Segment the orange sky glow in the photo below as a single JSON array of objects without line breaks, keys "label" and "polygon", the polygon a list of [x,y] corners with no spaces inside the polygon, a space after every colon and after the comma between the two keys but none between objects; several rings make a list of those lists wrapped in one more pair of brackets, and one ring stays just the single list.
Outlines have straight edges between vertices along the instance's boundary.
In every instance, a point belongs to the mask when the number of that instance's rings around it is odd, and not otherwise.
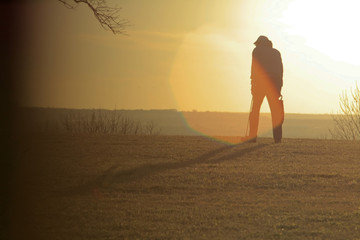
[{"label": "orange sky glow", "polygon": [[[332,113],[337,111],[338,107],[339,94],[353,86],[360,77],[360,44],[360,35],[356,29],[360,18],[357,12],[360,6],[359,0],[315,0],[207,0],[191,1],[175,0],[171,1],[163,0],[109,1],[110,5],[121,6],[123,17],[131,21],[132,26],[128,28],[128,36],[116,35],[104,30],[85,6],[80,6],[74,10],[66,9],[59,1],[38,1],[26,4],[24,22],[28,26],[22,70],[24,78],[20,103],[29,106],[77,108],[138,109],[176,109],[181,110],[247,112],[251,101],[250,80],[251,53],[254,47],[253,43],[259,35],[266,35],[281,53],[284,66],[284,82],[283,93],[286,112],[297,113]],[[269,112],[266,101],[261,111]]]}]

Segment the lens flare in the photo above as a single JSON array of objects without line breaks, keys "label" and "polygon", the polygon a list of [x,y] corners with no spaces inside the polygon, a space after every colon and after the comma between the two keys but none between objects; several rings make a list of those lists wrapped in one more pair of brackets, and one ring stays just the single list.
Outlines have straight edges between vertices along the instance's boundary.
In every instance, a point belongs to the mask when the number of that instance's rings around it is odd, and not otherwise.
[{"label": "lens flare", "polygon": [[[251,101],[250,80],[251,58],[251,53],[252,49],[233,38],[228,34],[220,30],[210,26],[205,26],[185,36],[183,42],[176,55],[170,76],[170,82],[173,94],[177,105],[177,109],[181,111],[184,119],[188,126],[198,134],[212,138],[226,143],[235,144],[241,142],[241,137],[245,137],[249,116],[249,109]],[[270,114],[266,114],[261,117],[259,129],[259,136],[264,135],[269,136],[272,127]]]}]

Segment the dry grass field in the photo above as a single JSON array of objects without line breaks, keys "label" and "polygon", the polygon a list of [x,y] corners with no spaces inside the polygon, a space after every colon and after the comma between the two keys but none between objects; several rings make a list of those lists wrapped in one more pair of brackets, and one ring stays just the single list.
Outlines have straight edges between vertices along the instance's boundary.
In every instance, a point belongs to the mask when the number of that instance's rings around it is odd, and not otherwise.
[{"label": "dry grass field", "polygon": [[94,136],[42,135],[14,139],[16,150],[16,161],[13,168],[9,212],[9,239],[16,239],[159,239],[360,239],[360,142],[301,139],[286,139],[280,144],[273,144],[272,139],[262,138],[256,144],[250,143],[231,145],[196,136]]}]

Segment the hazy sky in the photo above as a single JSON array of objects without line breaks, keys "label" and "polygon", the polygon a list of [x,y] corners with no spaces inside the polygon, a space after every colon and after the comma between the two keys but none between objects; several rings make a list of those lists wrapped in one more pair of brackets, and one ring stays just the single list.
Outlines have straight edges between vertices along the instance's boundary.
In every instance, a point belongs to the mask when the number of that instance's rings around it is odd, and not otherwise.
[{"label": "hazy sky", "polygon": [[[103,29],[86,6],[80,5],[76,10],[69,10],[56,0],[36,0],[23,5],[24,16],[22,20],[28,31],[24,41],[24,54],[21,67],[24,81],[21,87],[23,91],[20,101],[24,105],[48,107],[128,109],[168,109],[210,111],[233,111],[248,112],[250,103],[250,68],[253,43],[259,35],[267,35],[282,55],[284,66],[284,83],[283,92],[286,112],[299,113],[331,113],[337,111],[339,95],[360,80],[360,35],[358,29],[360,0],[273,0],[121,0],[109,1],[109,5],[122,7],[121,14],[133,24],[128,29],[128,36],[116,35]],[[269,111],[265,100],[262,111]]]}]

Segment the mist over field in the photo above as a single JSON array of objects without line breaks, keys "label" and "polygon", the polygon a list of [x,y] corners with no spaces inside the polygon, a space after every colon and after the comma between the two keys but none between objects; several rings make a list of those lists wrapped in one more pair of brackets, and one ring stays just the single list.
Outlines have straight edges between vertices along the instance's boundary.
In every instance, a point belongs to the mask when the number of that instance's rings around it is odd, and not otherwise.
[{"label": "mist over field", "polygon": [[[19,125],[14,127],[24,127],[28,126],[31,130],[44,132],[56,130],[60,131],[63,127],[63,119],[70,118],[93,113],[97,113],[100,111],[104,114],[112,114],[115,112],[134,121],[138,121],[144,124],[151,122],[158,128],[161,135],[174,135],[193,136],[197,135],[220,136],[244,136],[246,130],[248,118],[248,113],[220,112],[199,112],[195,111],[189,112],[181,112],[174,110],[110,110],[88,109],[67,109],[45,108],[21,108],[18,112],[18,117],[20,121]],[[290,113],[285,115],[285,121],[283,127],[283,138],[304,138],[327,139],[332,138],[328,130],[333,128],[334,123],[331,115],[323,114],[294,114]],[[259,132],[259,137],[272,137],[271,121],[271,117],[270,113],[262,113],[260,117]]]}]

